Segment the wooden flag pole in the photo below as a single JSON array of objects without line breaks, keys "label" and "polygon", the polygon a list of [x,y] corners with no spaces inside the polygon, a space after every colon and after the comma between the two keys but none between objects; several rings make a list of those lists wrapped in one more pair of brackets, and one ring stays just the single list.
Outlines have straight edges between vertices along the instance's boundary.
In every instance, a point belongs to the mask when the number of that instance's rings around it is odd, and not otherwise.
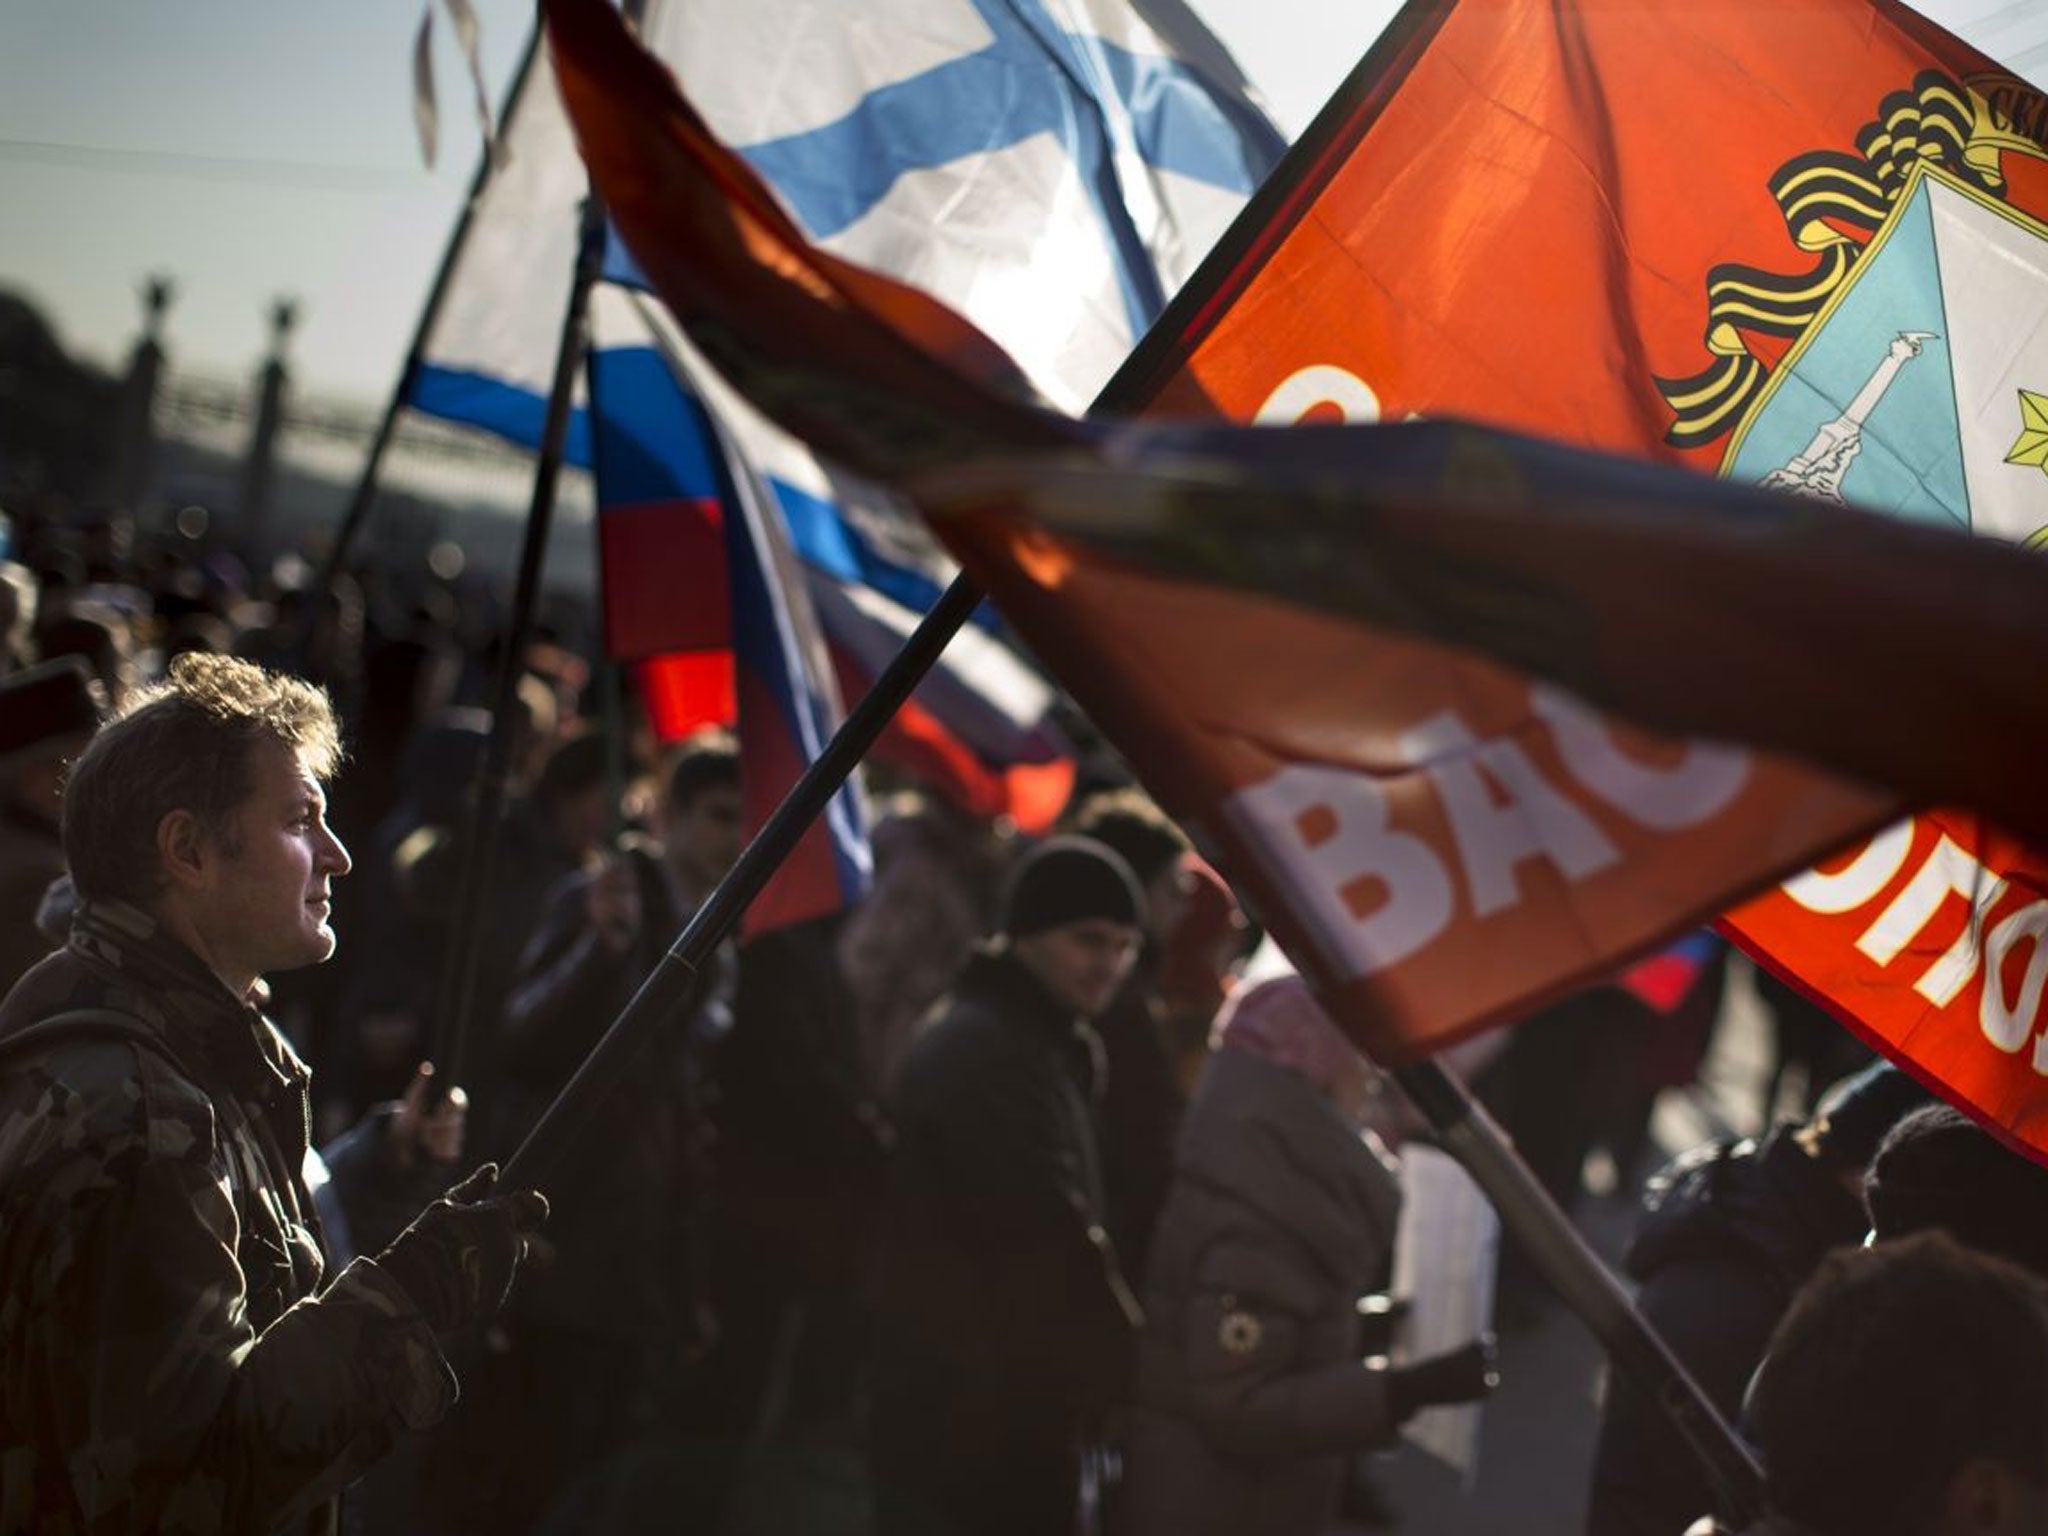
[{"label": "wooden flag pole", "polygon": [[1548,1283],[1601,1343],[1615,1369],[1653,1390],[1655,1397],[1721,1493],[1728,1514],[1744,1529],[1765,1515],[1762,1470],[1751,1453],[1516,1152],[1497,1123],[1450,1071],[1432,1059],[1393,1071],[1396,1082],[1435,1129],[1440,1145],[1465,1167]]},{"label": "wooden flag pole", "polygon": [[435,1084],[451,1086],[462,1081],[482,945],[482,927],[507,795],[518,685],[531,635],[576,382],[588,344],[588,303],[603,266],[607,222],[594,195],[584,203],[576,265],[561,330],[526,521],[513,601],[499,659],[491,712],[491,728],[462,836],[455,908],[441,978],[432,1058],[436,1064]]},{"label": "wooden flag pole", "polygon": [[[1458,1081],[1436,1062],[1424,1062],[1393,1074],[1450,1152],[1468,1170],[1547,1281],[1606,1349],[1613,1366],[1650,1389],[1744,1525],[1763,1516],[1763,1482],[1758,1463],[1512,1148],[1504,1134]],[[1337,162],[1331,150],[1380,109],[1452,10],[1447,0],[1408,0],[1119,368],[1097,401],[1096,410],[1139,410],[1155,396],[1187,357],[1187,335],[1234,296],[1246,265],[1267,240],[1281,212],[1328,179]]]}]

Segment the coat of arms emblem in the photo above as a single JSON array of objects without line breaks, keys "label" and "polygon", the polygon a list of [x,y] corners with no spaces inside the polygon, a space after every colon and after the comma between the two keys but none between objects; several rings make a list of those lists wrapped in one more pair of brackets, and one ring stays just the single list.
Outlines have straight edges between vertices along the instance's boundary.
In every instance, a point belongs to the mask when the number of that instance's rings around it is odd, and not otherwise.
[{"label": "coat of arms emblem", "polygon": [[1690,378],[1658,381],[1676,416],[1668,440],[1694,448],[1725,439],[1721,474],[1831,501],[2026,542],[2048,542],[2048,221],[2013,197],[2004,169],[2009,154],[2048,159],[2048,99],[2006,76],[1953,80],[1930,71],[1886,101],[1858,139],[1858,153],[1815,152],[1789,162],[1771,182],[1796,244],[1817,253],[1816,266],[1792,278],[1728,264],[1709,273],[1709,346],[1715,364]]}]

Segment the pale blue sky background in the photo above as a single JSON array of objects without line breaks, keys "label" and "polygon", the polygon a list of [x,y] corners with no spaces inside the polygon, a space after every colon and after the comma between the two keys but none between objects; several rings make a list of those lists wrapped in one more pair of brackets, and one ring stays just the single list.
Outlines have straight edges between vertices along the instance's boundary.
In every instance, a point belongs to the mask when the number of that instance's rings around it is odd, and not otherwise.
[{"label": "pale blue sky background", "polygon": [[[442,129],[439,167],[422,167],[410,113],[410,46],[422,10],[413,0],[287,0],[0,0],[0,285],[25,290],[46,309],[69,346],[109,364],[124,355],[138,328],[137,285],[150,270],[170,271],[180,284],[168,339],[178,365],[240,374],[259,358],[269,297],[290,291],[306,302],[292,356],[305,386],[378,398],[389,387],[478,149],[467,86],[443,14],[437,16]],[[1298,131],[1394,12],[1395,0],[1192,0],[1264,90],[1284,128]],[[2048,80],[2048,0],[1928,0],[1926,12],[2040,81]],[[531,0],[477,0],[493,96],[508,76],[533,16]]]}]

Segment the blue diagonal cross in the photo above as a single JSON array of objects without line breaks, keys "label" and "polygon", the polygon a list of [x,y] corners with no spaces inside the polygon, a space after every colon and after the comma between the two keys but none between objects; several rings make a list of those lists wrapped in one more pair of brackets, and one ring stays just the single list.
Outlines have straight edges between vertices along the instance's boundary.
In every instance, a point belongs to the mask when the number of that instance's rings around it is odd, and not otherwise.
[{"label": "blue diagonal cross", "polygon": [[1142,334],[1165,304],[1158,274],[1130,215],[1117,167],[1119,154],[1243,195],[1251,192],[1285,147],[1270,123],[1241,96],[1216,88],[1180,61],[1133,52],[1060,27],[1043,0],[969,0],[994,37],[990,45],[868,94],[846,115],[819,128],[742,147],[741,152],[786,199],[813,238],[827,239],[875,208],[903,174],[1010,147],[1040,133],[1054,133],[1071,153],[1112,251],[1133,338]]}]

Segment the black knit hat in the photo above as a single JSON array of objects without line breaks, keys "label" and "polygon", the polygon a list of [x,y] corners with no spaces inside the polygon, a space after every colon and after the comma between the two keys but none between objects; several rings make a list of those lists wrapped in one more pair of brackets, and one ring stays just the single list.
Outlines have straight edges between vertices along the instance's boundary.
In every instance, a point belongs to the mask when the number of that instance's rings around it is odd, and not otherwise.
[{"label": "black knit hat", "polygon": [[1078,836],[1060,836],[1037,846],[1018,863],[1007,888],[1001,931],[1013,938],[1021,938],[1070,923],[1104,919],[1133,929],[1140,926],[1144,900],[1126,860],[1099,842]]},{"label": "black knit hat", "polygon": [[26,670],[0,677],[0,759],[49,741],[70,737],[90,737],[100,723],[99,695],[89,666],[82,657],[67,655]]}]

